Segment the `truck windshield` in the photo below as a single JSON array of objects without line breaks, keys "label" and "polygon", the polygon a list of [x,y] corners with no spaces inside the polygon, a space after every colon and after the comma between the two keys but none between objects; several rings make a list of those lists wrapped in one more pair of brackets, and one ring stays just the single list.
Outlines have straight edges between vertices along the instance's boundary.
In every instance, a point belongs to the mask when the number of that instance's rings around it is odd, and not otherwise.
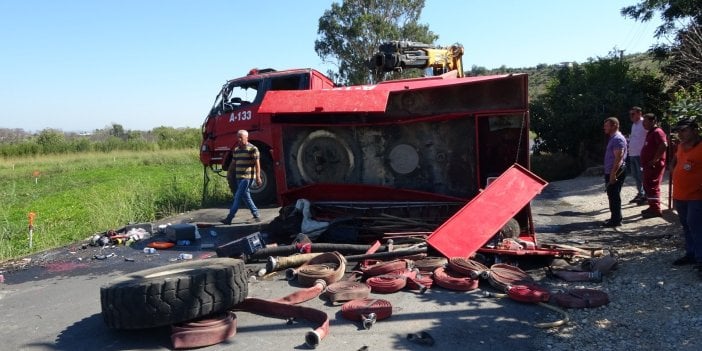
[{"label": "truck windshield", "polygon": [[258,100],[259,86],[260,80],[249,81],[251,80],[243,82],[230,82],[224,85],[217,97],[210,113],[210,115],[216,115],[236,109],[242,106],[250,104]]}]

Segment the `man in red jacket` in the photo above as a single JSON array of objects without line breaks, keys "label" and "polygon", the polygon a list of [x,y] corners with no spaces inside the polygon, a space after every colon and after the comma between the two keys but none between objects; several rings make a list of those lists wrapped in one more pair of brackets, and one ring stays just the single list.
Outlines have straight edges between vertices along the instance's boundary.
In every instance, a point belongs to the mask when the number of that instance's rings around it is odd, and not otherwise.
[{"label": "man in red jacket", "polygon": [[657,124],[657,119],[655,115],[651,113],[646,113],[643,119],[643,125],[647,132],[645,141],[641,153],[641,166],[643,170],[643,185],[646,195],[649,207],[641,212],[643,218],[662,217],[660,193],[660,184],[662,180],[665,167],[667,145],[667,138],[665,133]]}]

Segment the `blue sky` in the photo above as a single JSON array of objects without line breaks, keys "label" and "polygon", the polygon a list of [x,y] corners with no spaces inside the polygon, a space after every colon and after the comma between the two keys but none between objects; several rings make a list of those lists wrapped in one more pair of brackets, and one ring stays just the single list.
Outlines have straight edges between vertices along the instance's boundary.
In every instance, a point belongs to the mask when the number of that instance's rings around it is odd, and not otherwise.
[{"label": "blue sky", "polygon": [[[222,84],[228,79],[244,75],[252,67],[270,67],[278,69],[310,67],[324,71],[328,68],[314,52],[319,17],[337,0],[272,1],[176,0],[0,0],[0,128],[21,128],[30,132],[53,128],[69,131],[90,131],[118,123],[126,129],[147,130],[160,126],[199,127]],[[629,53],[643,52],[654,43],[653,32],[660,22],[658,18],[643,24],[621,16],[618,10],[641,0],[602,0],[582,1],[560,0],[497,0],[491,1],[427,0],[421,21],[439,36],[438,45],[463,44],[466,49],[463,66],[506,67],[531,67],[541,63],[550,64],[605,56],[615,47]]]}]

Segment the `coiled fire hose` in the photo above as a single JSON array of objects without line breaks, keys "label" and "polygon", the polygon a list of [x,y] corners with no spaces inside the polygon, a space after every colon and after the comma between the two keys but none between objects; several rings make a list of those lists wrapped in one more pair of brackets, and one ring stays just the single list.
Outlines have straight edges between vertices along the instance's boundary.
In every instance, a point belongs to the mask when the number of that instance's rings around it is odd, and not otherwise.
[{"label": "coiled fire hose", "polygon": [[447,264],[447,259],[444,257],[426,257],[421,259],[414,261],[414,265],[420,272],[425,273],[432,273],[436,268],[444,266]]},{"label": "coiled fire hose", "polygon": [[364,329],[370,329],[376,321],[388,318],[392,315],[392,306],[389,301],[381,299],[363,298],[365,299],[357,299],[349,301],[342,305],[341,310],[341,315],[348,320],[361,321]]},{"label": "coiled fire hose", "polygon": [[171,339],[174,349],[190,349],[213,345],[220,343],[236,334],[236,314],[230,311],[224,313],[206,317],[207,318],[172,325],[171,330]]},{"label": "coiled fire hose", "polygon": [[316,348],[324,337],[329,333],[329,317],[325,312],[311,308],[297,305],[293,305],[277,302],[254,298],[248,298],[236,306],[234,310],[238,310],[275,316],[288,319],[291,318],[301,318],[312,322],[318,325],[315,329],[306,333],[305,338],[305,342],[309,347]]},{"label": "coiled fire hose", "polygon": [[286,271],[286,276],[288,280],[293,280],[296,278],[301,285],[309,287],[315,284],[316,279],[322,279],[329,285],[341,279],[345,272],[345,259],[340,253],[336,252],[322,254],[311,259],[306,263],[296,269],[291,268]]},{"label": "coiled fire hose", "polygon": [[370,286],[372,292],[377,293],[381,293],[385,294],[392,293],[402,290],[406,285],[407,277],[400,274],[384,274],[382,275],[374,276],[367,279],[366,284]]},{"label": "coiled fire hose", "polygon": [[481,263],[477,261],[470,259],[459,257],[455,257],[448,260],[448,266],[451,270],[472,278],[477,279],[486,273],[489,269],[488,267]]},{"label": "coiled fire hose", "polygon": [[479,280],[451,270],[440,266],[439,268],[435,269],[433,277],[435,283],[440,286],[447,289],[459,291],[468,291],[476,289],[479,284]]},{"label": "coiled fire hose", "polygon": [[325,292],[325,295],[331,302],[346,301],[365,298],[369,296],[371,291],[371,287],[364,283],[355,281],[339,281],[328,286]]},{"label": "coiled fire hose", "polygon": [[496,264],[491,266],[487,275],[488,281],[493,287],[505,293],[486,293],[486,296],[498,297],[500,298],[509,297],[517,301],[523,302],[534,303],[562,314],[563,318],[557,321],[544,323],[538,323],[534,325],[539,328],[549,328],[558,327],[567,324],[570,318],[567,312],[555,306],[545,303],[550,299],[550,295],[549,291],[535,283],[533,279],[525,272],[517,267],[505,264]]},{"label": "coiled fire hose", "polygon": [[387,262],[379,261],[369,261],[370,265],[361,265],[361,270],[366,277],[379,276],[377,275],[388,274],[398,272],[402,272],[408,269],[412,269],[413,265],[412,261],[408,260],[396,260]]}]

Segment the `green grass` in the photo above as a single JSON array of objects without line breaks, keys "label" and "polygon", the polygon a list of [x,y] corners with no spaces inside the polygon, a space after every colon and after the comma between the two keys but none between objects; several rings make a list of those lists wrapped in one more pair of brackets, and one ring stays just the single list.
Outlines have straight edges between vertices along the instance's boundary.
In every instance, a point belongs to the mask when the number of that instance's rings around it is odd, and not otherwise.
[{"label": "green grass", "polygon": [[[199,162],[196,150],[164,150],[151,152],[86,153],[0,160],[0,262],[35,252],[57,247],[86,238],[95,233],[118,228],[130,223],[147,222],[200,207],[202,196],[203,167]],[[214,176],[210,186],[213,190],[210,196],[214,203],[225,203],[229,198],[226,182],[220,177]],[[36,213],[33,235],[33,249],[29,248],[28,212]],[[34,177],[35,170],[40,173],[38,177]]]}]

